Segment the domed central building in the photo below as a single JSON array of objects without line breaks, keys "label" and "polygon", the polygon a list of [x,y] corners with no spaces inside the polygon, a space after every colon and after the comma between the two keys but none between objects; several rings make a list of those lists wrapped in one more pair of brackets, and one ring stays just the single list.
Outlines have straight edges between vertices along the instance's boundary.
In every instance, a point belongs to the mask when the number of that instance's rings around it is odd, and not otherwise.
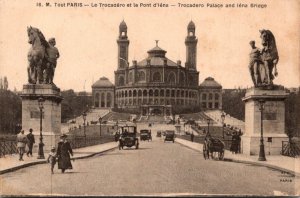
[{"label": "domed central building", "polygon": [[[197,70],[197,39],[195,35],[195,25],[192,21],[188,24],[187,31],[187,35],[185,39],[186,51],[186,61],[184,65],[179,61],[173,61],[167,58],[167,51],[159,47],[157,40],[156,45],[152,49],[148,50],[148,57],[140,61],[133,60],[131,65],[128,60],[129,48],[129,40],[127,34],[127,25],[123,20],[119,27],[119,36],[117,41],[118,47],[118,66],[115,72],[114,103],[114,108],[124,111],[139,113],[143,115],[170,115],[176,113],[186,112],[215,107],[221,109],[221,86],[213,86],[212,89],[203,87],[206,83],[205,82],[200,89],[199,84],[199,73]],[[100,89],[108,86],[107,83],[101,87],[101,83],[97,82],[92,86],[95,104],[102,104],[98,101],[99,95],[104,93],[97,93],[97,90],[107,90],[110,94],[112,90]],[[204,90],[209,96],[209,92],[218,99],[209,101],[205,97],[205,102],[214,104],[204,104],[201,98],[200,90]],[[220,85],[214,81],[216,85]]]}]

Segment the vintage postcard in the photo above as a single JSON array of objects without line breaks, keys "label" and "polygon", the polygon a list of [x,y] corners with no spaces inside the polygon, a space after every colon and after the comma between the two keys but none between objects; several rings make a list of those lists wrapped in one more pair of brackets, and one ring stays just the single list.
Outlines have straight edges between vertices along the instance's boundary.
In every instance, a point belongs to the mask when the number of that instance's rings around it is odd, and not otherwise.
[{"label": "vintage postcard", "polygon": [[0,196],[212,196],[299,196],[300,160],[300,92],[300,1],[234,0],[138,0],[0,0]]}]

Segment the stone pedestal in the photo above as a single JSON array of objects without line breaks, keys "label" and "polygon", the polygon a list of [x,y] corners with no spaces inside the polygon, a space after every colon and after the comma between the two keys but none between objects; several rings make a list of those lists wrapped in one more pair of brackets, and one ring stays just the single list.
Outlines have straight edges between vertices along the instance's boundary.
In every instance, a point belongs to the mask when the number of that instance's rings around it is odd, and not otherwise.
[{"label": "stone pedestal", "polygon": [[62,99],[60,91],[61,90],[54,85],[50,84],[27,84],[23,86],[23,90],[21,95],[22,101],[22,127],[27,133],[31,127],[35,137],[35,141],[34,150],[37,150],[40,139],[40,110],[38,100],[41,96],[44,100],[43,106],[42,127],[43,143],[45,144],[44,148],[44,152],[50,151],[51,146],[55,146],[58,140],[61,133],[61,103]]},{"label": "stone pedestal", "polygon": [[265,101],[264,106],[262,119],[263,125],[263,133],[265,149],[265,155],[279,155],[281,150],[282,145],[282,141],[289,140],[285,132],[285,106],[284,101],[288,94],[285,91],[283,87],[277,86],[271,89],[256,88],[252,88],[248,89],[245,96],[243,100],[245,103],[245,133],[242,137],[242,152],[245,154],[254,155],[258,155],[259,151],[261,128],[261,112],[259,108],[259,100]]}]

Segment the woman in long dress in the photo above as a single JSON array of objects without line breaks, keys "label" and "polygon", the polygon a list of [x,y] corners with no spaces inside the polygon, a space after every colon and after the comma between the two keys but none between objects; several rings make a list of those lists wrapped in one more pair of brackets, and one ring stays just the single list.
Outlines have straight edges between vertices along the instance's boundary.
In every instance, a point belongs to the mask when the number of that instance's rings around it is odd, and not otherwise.
[{"label": "woman in long dress", "polygon": [[71,159],[70,157],[70,153],[73,157],[73,152],[70,144],[67,140],[67,135],[63,134],[59,143],[58,144],[57,150],[58,164],[58,169],[61,169],[62,173],[64,173],[66,169],[72,169]]}]

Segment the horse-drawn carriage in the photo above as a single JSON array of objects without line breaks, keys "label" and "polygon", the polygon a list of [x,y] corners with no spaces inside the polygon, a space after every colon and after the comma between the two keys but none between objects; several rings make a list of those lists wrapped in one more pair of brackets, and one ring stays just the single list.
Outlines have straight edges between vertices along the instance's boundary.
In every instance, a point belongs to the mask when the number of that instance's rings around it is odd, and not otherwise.
[{"label": "horse-drawn carriage", "polygon": [[203,155],[205,160],[210,158],[208,157],[211,156],[211,158],[215,158],[215,154],[217,154],[217,158],[220,160],[223,160],[224,156],[225,146],[224,142],[217,138],[212,138],[214,137],[207,136],[205,139],[203,146]]}]

